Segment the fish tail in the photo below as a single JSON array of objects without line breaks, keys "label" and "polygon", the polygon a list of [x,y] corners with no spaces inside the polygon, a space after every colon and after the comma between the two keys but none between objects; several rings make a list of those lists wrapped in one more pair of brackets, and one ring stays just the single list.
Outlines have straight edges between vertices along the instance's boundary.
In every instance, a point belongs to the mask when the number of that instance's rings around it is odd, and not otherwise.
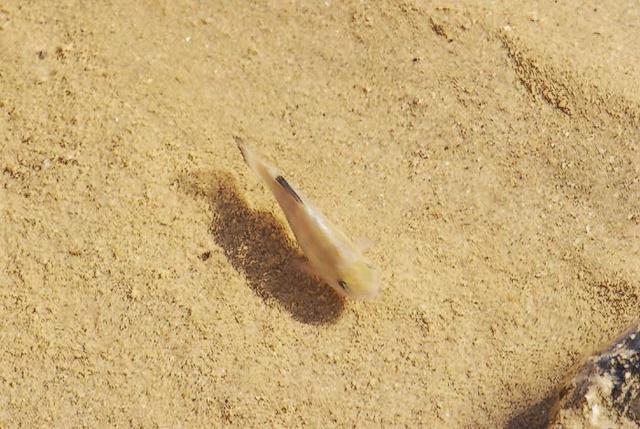
[{"label": "fish tail", "polygon": [[236,138],[236,143],[246,163],[251,170],[263,179],[266,183],[273,181],[275,177],[279,175],[279,172],[272,166],[268,164],[261,158],[257,152],[239,138]]},{"label": "fish tail", "polygon": [[258,153],[249,146],[243,142],[240,138],[236,138],[236,142],[249,168],[263,180],[279,202],[282,207],[289,206],[291,200],[296,204],[303,204],[303,199],[295,190],[283,176],[277,168],[268,163],[260,157]]}]

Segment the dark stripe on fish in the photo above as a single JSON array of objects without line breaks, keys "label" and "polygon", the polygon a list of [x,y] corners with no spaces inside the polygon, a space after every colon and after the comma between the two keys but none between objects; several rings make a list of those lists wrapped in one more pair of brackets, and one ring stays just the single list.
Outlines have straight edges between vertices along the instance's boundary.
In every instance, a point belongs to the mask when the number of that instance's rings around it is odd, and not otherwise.
[{"label": "dark stripe on fish", "polygon": [[283,176],[277,176],[275,180],[295,199],[297,203],[302,203],[302,199],[300,197],[296,192],[289,184]]}]

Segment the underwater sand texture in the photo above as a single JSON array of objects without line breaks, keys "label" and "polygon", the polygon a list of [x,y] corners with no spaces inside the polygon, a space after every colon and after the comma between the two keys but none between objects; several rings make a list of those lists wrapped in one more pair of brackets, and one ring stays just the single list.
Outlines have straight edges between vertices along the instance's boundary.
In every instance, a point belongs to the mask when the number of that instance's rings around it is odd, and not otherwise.
[{"label": "underwater sand texture", "polygon": [[[0,315],[0,427],[344,427],[533,428],[546,426],[554,394],[573,367],[613,338],[638,315],[640,304],[640,28],[640,9],[635,2],[442,2],[210,2],[190,1],[26,2],[11,0],[0,4]],[[330,219],[353,237],[368,237],[374,243],[368,255],[378,267],[385,291],[373,302],[346,302],[290,263],[300,253],[275,201],[244,165],[232,136],[240,136],[275,162]]]}]

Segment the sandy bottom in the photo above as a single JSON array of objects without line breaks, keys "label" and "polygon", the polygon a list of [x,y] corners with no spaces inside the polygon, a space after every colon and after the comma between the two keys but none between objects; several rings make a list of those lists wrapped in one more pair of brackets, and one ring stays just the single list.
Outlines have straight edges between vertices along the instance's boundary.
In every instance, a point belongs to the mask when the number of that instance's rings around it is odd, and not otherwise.
[{"label": "sandy bottom", "polygon": [[[0,6],[0,427],[342,427],[535,428],[544,426],[556,389],[573,368],[640,314],[640,8],[635,2],[551,1],[485,5],[470,1],[429,4],[418,2],[226,2],[178,1],[27,2],[11,0]],[[245,166],[232,137],[241,136],[279,166],[299,189],[353,237],[367,237],[374,243],[368,254],[378,267],[386,291],[375,302],[345,302],[294,264],[299,252],[273,198]]]}]

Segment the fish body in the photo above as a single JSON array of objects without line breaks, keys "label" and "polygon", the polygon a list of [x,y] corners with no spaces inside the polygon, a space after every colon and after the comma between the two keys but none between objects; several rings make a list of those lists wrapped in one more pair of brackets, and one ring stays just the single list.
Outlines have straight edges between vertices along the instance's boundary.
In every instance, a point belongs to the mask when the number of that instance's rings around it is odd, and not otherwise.
[{"label": "fish body", "polygon": [[371,263],[366,259],[359,248],[340,230],[326,219],[319,210],[289,183],[278,169],[266,161],[254,150],[238,140],[238,146],[247,164],[253,172],[259,176],[275,197],[284,213],[298,243],[315,272],[321,279],[335,289],[339,294],[355,299],[366,299],[375,297],[379,292],[378,280]]}]

